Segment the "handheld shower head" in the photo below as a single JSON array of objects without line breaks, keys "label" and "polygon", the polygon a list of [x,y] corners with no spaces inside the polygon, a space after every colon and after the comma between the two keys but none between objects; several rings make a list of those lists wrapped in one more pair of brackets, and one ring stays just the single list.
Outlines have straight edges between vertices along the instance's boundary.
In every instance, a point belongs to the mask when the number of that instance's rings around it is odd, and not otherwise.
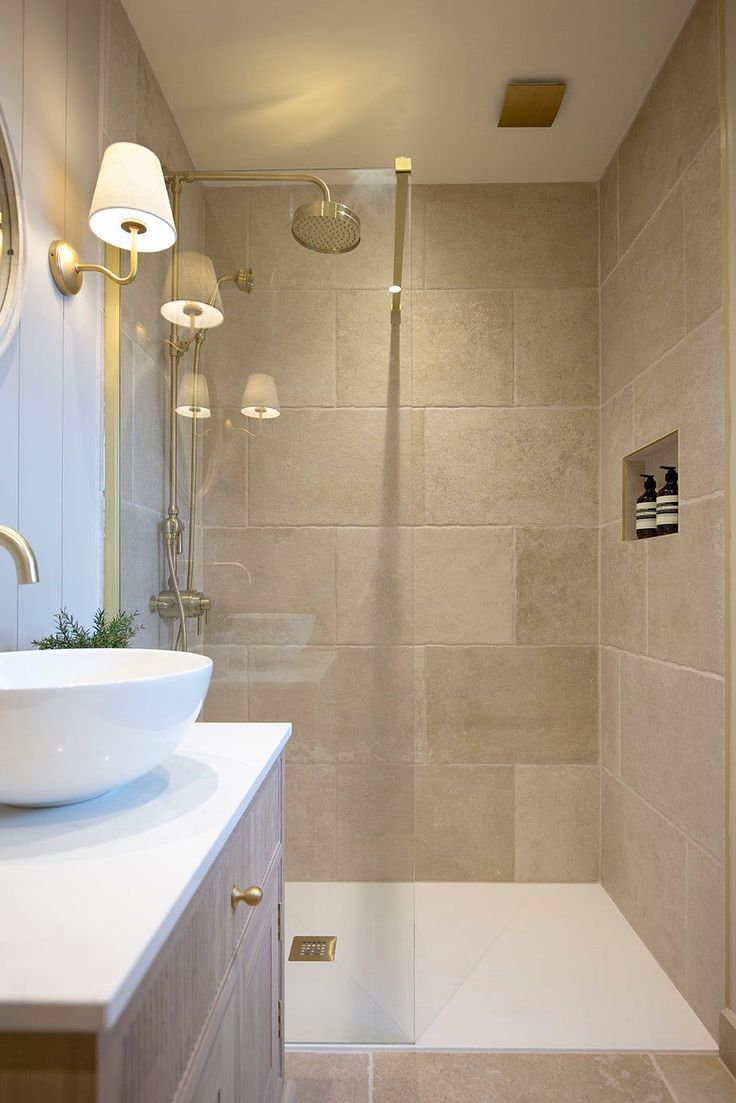
[{"label": "handheld shower head", "polygon": [[360,242],[360,220],[356,213],[345,205],[328,199],[305,202],[295,212],[292,222],[292,235],[304,247],[323,254],[340,254],[348,252],[356,248]]}]

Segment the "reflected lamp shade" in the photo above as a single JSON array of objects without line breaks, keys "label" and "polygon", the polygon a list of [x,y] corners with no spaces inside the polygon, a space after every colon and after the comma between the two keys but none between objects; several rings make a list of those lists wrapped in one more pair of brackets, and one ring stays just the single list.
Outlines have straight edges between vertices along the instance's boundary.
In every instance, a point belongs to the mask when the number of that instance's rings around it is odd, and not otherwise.
[{"label": "reflected lamp shade", "polygon": [[131,233],[124,227],[127,222],[137,223],[144,228],[135,236],[138,252],[157,252],[171,247],[176,239],[176,229],[160,161],[152,151],[135,143],[119,142],[108,146],[103,156],[89,213],[89,226],[98,238],[116,247],[127,250],[131,249]]},{"label": "reflected lamp shade", "polygon": [[191,371],[182,376],[178,386],[176,412],[182,416],[199,419],[211,417],[211,410],[208,384],[205,376],[199,373],[195,376]]},{"label": "reflected lamp shade", "polygon": [[[224,319],[223,307],[216,276],[212,260],[204,254],[191,250],[183,250],[178,256],[177,298],[166,301],[161,307],[161,313],[166,320],[180,326],[207,329],[220,325]],[[172,284],[172,272],[170,264],[166,286],[170,288]]]},{"label": "reflected lamp shade", "polygon": [[247,379],[241,402],[241,413],[252,418],[271,419],[280,416],[279,401],[274,378],[270,375],[261,373],[252,373]]}]

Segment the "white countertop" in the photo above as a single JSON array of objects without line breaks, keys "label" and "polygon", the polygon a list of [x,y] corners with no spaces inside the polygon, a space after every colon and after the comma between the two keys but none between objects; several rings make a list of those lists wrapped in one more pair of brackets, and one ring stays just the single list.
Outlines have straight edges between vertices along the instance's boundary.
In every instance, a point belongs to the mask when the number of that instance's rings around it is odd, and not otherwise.
[{"label": "white countertop", "polygon": [[114,1024],[291,735],[289,724],[202,724],[197,724],[172,757],[139,780],[102,797],[78,805],[36,810],[0,806],[0,1030],[96,1031]]}]

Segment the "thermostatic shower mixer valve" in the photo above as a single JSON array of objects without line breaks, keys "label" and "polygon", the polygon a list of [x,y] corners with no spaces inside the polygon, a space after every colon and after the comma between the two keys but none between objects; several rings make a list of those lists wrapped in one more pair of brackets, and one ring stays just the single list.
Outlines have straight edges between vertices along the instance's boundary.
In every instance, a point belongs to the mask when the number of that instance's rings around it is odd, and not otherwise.
[{"label": "thermostatic shower mixer valve", "polygon": [[[184,614],[187,619],[197,618],[197,630],[200,634],[202,618],[208,623],[209,613],[211,606],[211,598],[200,591],[192,589],[179,591],[179,595]],[[158,595],[150,596],[149,605],[151,612],[157,612],[162,619],[167,620],[180,619],[179,601],[175,589],[162,590]]]}]

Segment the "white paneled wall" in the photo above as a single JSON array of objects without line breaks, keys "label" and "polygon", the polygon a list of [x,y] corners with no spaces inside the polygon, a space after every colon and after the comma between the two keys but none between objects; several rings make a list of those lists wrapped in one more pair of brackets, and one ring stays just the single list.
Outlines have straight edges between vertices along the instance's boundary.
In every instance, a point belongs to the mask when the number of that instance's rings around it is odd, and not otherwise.
[{"label": "white paneled wall", "polygon": [[18,527],[31,542],[38,557],[41,579],[37,586],[17,587],[11,558],[0,550],[0,650],[28,646],[32,637],[48,632],[54,614],[62,605],[87,620],[101,600],[102,496],[101,441],[101,307],[104,292],[99,278],[88,277],[79,297],[65,300],[54,287],[47,263],[48,244],[56,237],[69,237],[85,259],[99,259],[99,244],[87,229],[86,218],[100,156],[100,0],[2,0],[2,33],[0,37],[0,100],[22,170],[28,225],[28,285],[20,329],[10,349],[0,359],[0,522]]}]

